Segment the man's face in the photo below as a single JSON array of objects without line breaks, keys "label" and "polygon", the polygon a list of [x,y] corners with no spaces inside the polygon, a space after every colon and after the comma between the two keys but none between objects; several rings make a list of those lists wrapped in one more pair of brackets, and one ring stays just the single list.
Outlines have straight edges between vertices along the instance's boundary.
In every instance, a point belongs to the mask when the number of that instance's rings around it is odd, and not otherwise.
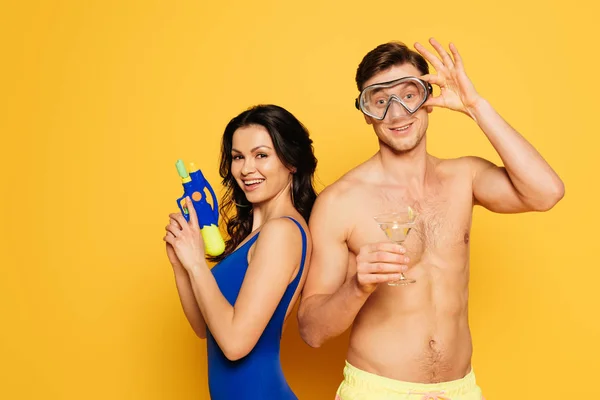
[{"label": "man's face", "polygon": [[[428,125],[428,113],[432,110],[428,107],[421,107],[418,111],[411,115],[406,112],[401,105],[396,102],[392,102],[384,119],[378,120],[364,114],[366,122],[373,126],[374,131],[382,143],[396,152],[407,152],[415,148],[421,141],[425,135]],[[422,75],[418,69],[411,64],[396,65],[375,75],[366,82],[363,87],[378,83],[390,81],[408,76],[413,76],[418,77]]]}]

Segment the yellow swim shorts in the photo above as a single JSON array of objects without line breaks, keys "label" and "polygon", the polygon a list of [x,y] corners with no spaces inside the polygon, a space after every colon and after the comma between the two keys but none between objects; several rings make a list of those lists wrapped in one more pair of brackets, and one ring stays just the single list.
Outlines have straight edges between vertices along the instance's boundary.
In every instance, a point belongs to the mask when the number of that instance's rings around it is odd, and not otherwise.
[{"label": "yellow swim shorts", "polygon": [[384,377],[361,370],[353,366],[347,362],[343,372],[344,379],[337,391],[336,400],[483,400],[481,389],[477,386],[473,370],[462,379],[434,384],[425,384],[405,382]]}]

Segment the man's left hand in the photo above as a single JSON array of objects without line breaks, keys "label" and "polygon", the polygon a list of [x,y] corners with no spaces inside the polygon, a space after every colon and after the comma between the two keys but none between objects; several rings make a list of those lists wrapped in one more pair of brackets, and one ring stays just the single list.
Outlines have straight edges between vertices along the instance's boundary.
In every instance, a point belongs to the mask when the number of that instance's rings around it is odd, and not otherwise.
[{"label": "man's left hand", "polygon": [[472,117],[472,111],[481,99],[470,79],[466,75],[461,57],[453,43],[450,43],[449,48],[452,54],[452,56],[445,50],[439,42],[432,38],[429,41],[441,58],[439,58],[427,50],[424,46],[419,43],[415,43],[415,48],[436,70],[437,74],[430,74],[419,77],[432,84],[439,86],[441,90],[440,96],[435,97],[431,96],[423,106],[436,106],[462,112]]}]

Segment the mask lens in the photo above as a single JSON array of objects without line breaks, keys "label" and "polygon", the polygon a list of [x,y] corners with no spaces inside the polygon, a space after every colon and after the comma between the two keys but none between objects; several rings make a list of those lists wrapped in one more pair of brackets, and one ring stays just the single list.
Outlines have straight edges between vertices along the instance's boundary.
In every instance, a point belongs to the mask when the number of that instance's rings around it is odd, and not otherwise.
[{"label": "mask lens", "polygon": [[427,93],[425,86],[418,80],[414,78],[404,78],[386,83],[372,85],[364,89],[361,95],[361,110],[367,114],[379,119],[383,119],[390,105],[390,102],[395,101],[401,104],[406,111],[411,114],[417,111],[421,105],[426,101]]},{"label": "mask lens", "polygon": [[408,111],[412,113],[416,111],[423,103],[425,99],[425,89],[422,85],[418,84],[414,81],[407,81],[409,82],[402,83],[398,85],[394,88],[394,93],[406,107]]}]

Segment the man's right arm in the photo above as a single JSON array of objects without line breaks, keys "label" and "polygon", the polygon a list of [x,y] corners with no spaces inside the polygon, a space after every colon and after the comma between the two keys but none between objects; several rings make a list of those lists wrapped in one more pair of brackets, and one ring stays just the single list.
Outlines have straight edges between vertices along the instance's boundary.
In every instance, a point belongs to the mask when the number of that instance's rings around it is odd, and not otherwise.
[{"label": "man's right arm", "polygon": [[404,250],[401,246],[390,243],[383,243],[363,246],[357,258],[357,272],[347,279],[350,253],[346,242],[348,235],[348,227],[344,221],[353,211],[346,209],[334,191],[326,190],[317,197],[309,223],[313,246],[309,273],[303,291],[298,313],[300,334],[305,342],[312,347],[319,347],[326,341],[341,334],[351,326],[356,316],[370,295],[375,290],[378,283],[400,279],[399,271],[406,269],[405,263]]}]

